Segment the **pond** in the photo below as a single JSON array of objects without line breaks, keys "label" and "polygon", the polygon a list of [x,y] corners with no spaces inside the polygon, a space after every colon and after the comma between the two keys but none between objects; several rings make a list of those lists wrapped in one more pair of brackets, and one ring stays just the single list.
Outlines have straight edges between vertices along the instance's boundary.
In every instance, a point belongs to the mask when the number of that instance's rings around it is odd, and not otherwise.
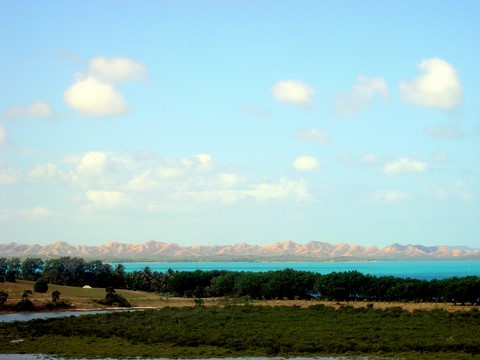
[{"label": "pond", "polygon": [[[0,314],[0,322],[27,321],[37,319],[44,319],[53,318],[74,316],[91,315],[109,313],[114,311],[110,310],[96,310],[80,311],[69,311],[47,312],[19,313]],[[133,311],[131,310],[113,310],[116,311]]]}]

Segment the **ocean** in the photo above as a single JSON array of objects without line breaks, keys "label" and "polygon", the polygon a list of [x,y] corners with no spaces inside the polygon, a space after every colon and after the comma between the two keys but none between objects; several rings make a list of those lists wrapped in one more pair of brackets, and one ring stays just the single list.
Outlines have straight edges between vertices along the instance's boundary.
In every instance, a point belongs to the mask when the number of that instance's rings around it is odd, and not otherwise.
[{"label": "ocean", "polygon": [[480,260],[423,260],[415,261],[379,261],[357,262],[129,262],[123,263],[127,272],[140,271],[148,266],[152,271],[165,272],[169,269],[176,271],[215,270],[220,270],[254,272],[261,272],[290,269],[313,272],[323,274],[356,270],[362,273],[377,276],[392,276],[404,278],[412,278],[428,280],[449,278],[454,276],[461,277],[473,275],[480,276]]}]

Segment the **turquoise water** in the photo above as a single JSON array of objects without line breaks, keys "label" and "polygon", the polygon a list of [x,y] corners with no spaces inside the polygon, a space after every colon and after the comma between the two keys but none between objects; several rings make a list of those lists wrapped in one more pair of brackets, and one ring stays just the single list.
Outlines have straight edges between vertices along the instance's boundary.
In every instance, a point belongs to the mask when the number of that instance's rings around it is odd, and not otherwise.
[{"label": "turquoise water", "polygon": [[427,280],[448,278],[456,276],[461,277],[472,275],[480,276],[480,260],[424,260],[420,261],[384,261],[362,262],[142,262],[122,263],[125,267],[127,272],[142,270],[147,266],[153,271],[164,272],[170,268],[175,271],[216,270],[242,271],[249,272],[261,272],[286,269],[287,268],[297,270],[314,272],[324,274],[335,272],[349,271],[356,270],[362,273],[378,276],[383,276],[383,275],[407,278],[407,277]]}]

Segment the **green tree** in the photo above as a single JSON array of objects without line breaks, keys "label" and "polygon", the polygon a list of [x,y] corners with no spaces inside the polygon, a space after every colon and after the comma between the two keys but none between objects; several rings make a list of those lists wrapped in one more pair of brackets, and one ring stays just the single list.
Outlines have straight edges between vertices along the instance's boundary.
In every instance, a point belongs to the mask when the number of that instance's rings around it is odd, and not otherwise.
[{"label": "green tree", "polygon": [[48,290],[48,284],[46,280],[42,278],[41,278],[37,280],[34,285],[34,291],[40,293],[46,293]]},{"label": "green tree", "polygon": [[8,298],[9,294],[5,291],[4,290],[0,290],[0,309],[3,306]]},{"label": "green tree", "polygon": [[22,301],[29,301],[31,294],[32,296],[32,291],[30,290],[24,290],[22,294]]},{"label": "green tree", "polygon": [[54,290],[53,292],[52,290],[52,300],[55,304],[59,299],[61,294],[58,290]]},{"label": "green tree", "polygon": [[13,271],[17,274],[19,274],[21,269],[21,262],[19,257],[13,257],[8,260],[7,263],[9,271]]},{"label": "green tree", "polygon": [[44,264],[43,260],[40,258],[26,258],[21,264],[21,273],[24,280],[29,280],[34,281],[38,279],[41,275],[41,271],[43,270]]},{"label": "green tree", "polygon": [[8,269],[8,259],[4,257],[0,257],[0,276],[4,276],[6,273]]}]

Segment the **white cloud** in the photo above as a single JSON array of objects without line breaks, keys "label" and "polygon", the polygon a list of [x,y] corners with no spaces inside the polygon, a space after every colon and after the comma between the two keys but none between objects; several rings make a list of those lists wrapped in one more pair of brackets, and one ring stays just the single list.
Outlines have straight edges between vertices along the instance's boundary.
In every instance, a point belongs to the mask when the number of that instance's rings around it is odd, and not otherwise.
[{"label": "white cloud", "polygon": [[111,58],[101,57],[97,57],[90,60],[89,65],[88,74],[94,78],[107,83],[115,83],[125,81],[143,80],[147,77],[148,71],[146,66],[139,62],[123,57]]},{"label": "white cloud", "polygon": [[19,182],[19,181],[21,177],[20,171],[17,170],[13,168],[5,166],[4,167],[0,161],[0,185],[13,185]]},{"label": "white cloud", "polygon": [[307,187],[304,181],[294,181],[283,178],[276,184],[266,183],[255,185],[253,189],[245,192],[248,195],[253,197],[258,200],[280,199],[291,198],[298,200],[307,200],[310,196]]},{"label": "white cloud", "polygon": [[123,95],[118,92],[114,85],[119,82],[128,81],[138,81],[146,78],[148,72],[147,67],[143,64],[124,57],[114,58],[97,57],[90,60],[88,69],[86,74],[77,74],[75,82],[64,93],[64,100],[68,105],[84,114],[96,116],[107,116],[123,114],[127,112],[128,107]]},{"label": "white cloud", "polygon": [[337,95],[335,106],[336,113],[346,116],[354,116],[359,114],[369,105],[373,98],[377,95],[381,96],[386,101],[389,97],[389,88],[385,80],[380,77],[371,78],[362,75],[357,78],[357,82],[349,92],[342,92]]},{"label": "white cloud", "polygon": [[448,126],[432,125],[425,128],[424,131],[427,134],[434,140],[452,140],[464,138],[466,135],[456,126]]},{"label": "white cloud", "polygon": [[24,106],[17,106],[9,108],[4,112],[3,117],[9,119],[23,118],[34,117],[45,117],[45,118],[53,116],[53,112],[49,105],[42,101],[38,101]]},{"label": "white cloud", "polygon": [[399,158],[392,162],[386,164],[383,169],[383,173],[387,175],[395,175],[407,173],[422,173],[427,171],[428,165],[426,162],[419,160],[407,158]]},{"label": "white cloud", "polygon": [[467,203],[471,202],[475,199],[475,195],[471,192],[466,182],[462,180],[457,180],[453,185],[453,191],[460,201]]},{"label": "white cloud", "polygon": [[373,154],[366,154],[360,157],[360,163],[368,165],[371,164],[375,164],[379,162],[377,155]]},{"label": "white cloud", "polygon": [[402,202],[406,200],[411,196],[408,192],[397,190],[379,190],[371,194],[371,201],[378,203],[389,204],[394,204]]},{"label": "white cloud", "polygon": [[433,156],[433,160],[436,162],[444,162],[448,161],[449,157],[448,153],[444,151],[438,151],[440,152],[436,152]]},{"label": "white cloud", "polygon": [[302,201],[310,197],[305,182],[286,179],[268,181],[260,181],[246,178],[232,171],[214,167],[212,156],[204,153],[182,158],[164,158],[154,155],[93,151],[87,153],[71,156],[57,163],[52,162],[32,168],[29,174],[30,180],[51,182],[64,181],[76,189],[82,189],[80,198],[76,197],[75,203],[84,200],[83,210],[88,212],[125,210],[129,208],[142,209],[149,211],[163,211],[170,209],[193,211],[200,205],[219,203],[227,205],[243,201],[248,202],[257,201],[264,202],[280,200],[291,200]]},{"label": "white cloud", "polygon": [[298,171],[312,171],[317,169],[320,167],[320,163],[315,157],[306,155],[304,155],[296,158],[293,163],[293,167]]},{"label": "white cloud", "polygon": [[30,209],[25,209],[21,210],[17,209],[10,209],[0,208],[0,221],[9,221],[17,219],[22,219],[34,221],[43,221],[54,217],[58,215],[57,213],[47,208],[39,206],[37,206]]},{"label": "white cloud", "polygon": [[322,145],[330,143],[330,137],[319,129],[313,127],[309,127],[309,128],[302,129],[298,134],[298,139],[302,140],[300,141],[311,142],[316,144],[320,144]]},{"label": "white cloud", "polygon": [[127,110],[127,105],[122,95],[110,84],[101,82],[92,77],[83,78],[79,77],[75,83],[64,92],[64,99],[67,104],[73,108],[85,114],[97,116],[117,115],[125,113]]},{"label": "white cloud", "polygon": [[220,174],[219,175],[220,181],[220,185],[223,186],[228,187],[232,187],[238,184],[244,180],[238,175],[234,173],[222,173]]},{"label": "white cloud", "polygon": [[0,124],[0,146],[4,144],[6,139],[6,132],[2,126]]},{"label": "white cloud", "polygon": [[35,181],[44,180],[66,180],[66,175],[56,164],[52,163],[48,163],[45,165],[39,165],[30,170],[28,175],[30,179]]},{"label": "white cloud", "polygon": [[462,85],[454,67],[444,60],[439,58],[433,58],[424,60],[418,64],[418,68],[424,72],[410,82],[404,81],[400,81],[400,96],[405,102],[425,107],[433,107],[445,110],[450,110],[458,106],[462,100]]},{"label": "white cloud", "polygon": [[98,176],[103,174],[107,162],[108,154],[104,152],[92,151],[83,155],[79,160],[76,166],[76,173],[81,176]]},{"label": "white cloud", "polygon": [[284,81],[280,81],[274,84],[271,89],[271,93],[274,98],[275,99],[280,102],[288,103],[299,106],[307,106],[311,105],[315,91],[313,87],[306,83],[302,81],[298,80],[286,80]]},{"label": "white cloud", "polygon": [[98,191],[90,190],[85,193],[85,197],[92,203],[85,207],[86,210],[102,209],[107,210],[111,210],[124,207],[128,205],[130,201],[128,197],[125,193],[118,191],[103,191],[105,190]]},{"label": "white cloud", "polygon": [[207,154],[196,154],[194,156],[182,159],[182,163],[186,168],[190,168],[193,169],[197,171],[209,171],[212,167],[212,159],[211,155]]}]

